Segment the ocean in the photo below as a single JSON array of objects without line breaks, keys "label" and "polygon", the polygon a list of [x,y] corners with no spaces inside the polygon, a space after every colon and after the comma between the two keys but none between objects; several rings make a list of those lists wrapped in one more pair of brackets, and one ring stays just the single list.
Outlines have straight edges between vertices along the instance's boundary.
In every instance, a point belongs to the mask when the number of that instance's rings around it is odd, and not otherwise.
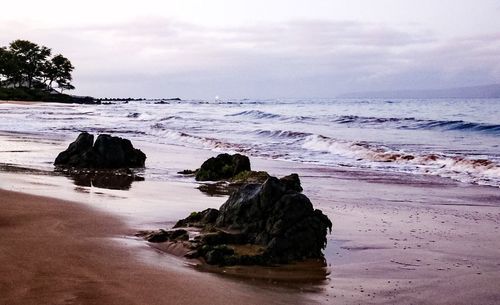
[{"label": "ocean", "polygon": [[[262,100],[244,99],[240,100],[151,100],[124,102],[102,105],[56,104],[34,104],[29,106],[9,104],[0,104],[0,131],[30,133],[73,140],[79,132],[106,133],[126,137],[132,140],[205,149],[220,152],[238,152],[258,158],[317,164],[329,167],[345,167],[369,169],[381,172],[398,172],[448,177],[460,182],[500,187],[500,99],[397,99],[393,100],[377,99],[274,99]],[[172,178],[172,173],[162,164],[149,163],[143,174],[146,179],[160,180]],[[51,166],[46,162],[32,165],[43,167]]]}]

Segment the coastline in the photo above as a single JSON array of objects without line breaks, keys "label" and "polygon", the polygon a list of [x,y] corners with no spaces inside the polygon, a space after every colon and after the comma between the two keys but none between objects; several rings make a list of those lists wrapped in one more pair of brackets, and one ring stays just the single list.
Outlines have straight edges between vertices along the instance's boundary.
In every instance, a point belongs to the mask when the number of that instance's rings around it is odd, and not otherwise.
[{"label": "coastline", "polygon": [[[325,253],[331,272],[322,284],[305,283],[291,288],[273,284],[271,289],[250,279],[232,278],[215,273],[204,273],[185,266],[182,260],[171,264],[172,256],[155,250],[143,243],[137,243],[142,250],[129,248],[131,239],[117,239],[126,242],[120,247],[120,253],[128,253],[121,262],[138,260],[158,273],[181,272],[175,275],[184,280],[192,279],[195,286],[204,286],[203,282],[223,281],[224,285],[234,285],[235,293],[247,296],[246,304],[255,300],[273,304],[287,303],[308,304],[328,304],[333,300],[343,303],[392,304],[420,303],[433,304],[495,304],[500,298],[496,288],[500,278],[500,243],[498,239],[500,219],[500,190],[496,188],[468,185],[440,177],[394,174],[338,168],[329,168],[307,164],[254,158],[251,163],[256,170],[268,170],[272,174],[280,176],[295,172],[300,174],[305,193],[315,205],[329,215],[334,225],[333,234],[328,237],[328,246]],[[130,190],[124,191],[78,186],[68,177],[32,173],[28,171],[17,173],[12,171],[0,174],[0,187],[44,195],[51,195],[84,203],[80,207],[103,211],[125,224],[119,236],[132,236],[137,230],[167,228],[176,220],[195,210],[220,206],[226,197],[210,197],[196,190],[197,184],[189,179],[178,178],[174,181],[147,180],[133,183]],[[174,173],[179,169],[193,168],[215,152],[172,146],[158,146],[141,143],[152,165],[160,161],[176,165],[168,170]],[[21,144],[28,157],[16,157],[17,164],[24,164],[30,157],[32,146],[38,147],[33,154],[43,159],[65,145],[53,140],[32,144],[32,135],[4,147],[8,150]],[[107,232],[102,232],[107,238],[105,245],[115,250],[117,238],[110,240]],[[19,135],[13,133],[11,138],[19,140]]]}]

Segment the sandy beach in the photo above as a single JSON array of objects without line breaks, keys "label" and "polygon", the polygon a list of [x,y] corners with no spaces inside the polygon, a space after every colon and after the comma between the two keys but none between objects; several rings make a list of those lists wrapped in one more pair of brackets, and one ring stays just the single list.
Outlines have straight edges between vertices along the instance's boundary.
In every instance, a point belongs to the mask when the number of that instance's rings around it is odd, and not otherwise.
[{"label": "sandy beach", "polygon": [[[324,280],[295,283],[259,280],[248,275],[253,269],[243,270],[247,277],[227,276],[220,272],[201,272],[187,265],[185,261],[151,247],[145,242],[132,237],[137,230],[168,228],[178,219],[193,211],[219,206],[226,200],[226,196],[208,196],[195,188],[199,185],[188,178],[172,175],[173,181],[146,180],[133,183],[128,191],[81,186],[71,177],[62,176],[46,169],[20,168],[15,165],[26,164],[36,156],[49,163],[52,155],[66,145],[64,141],[31,135],[2,134],[3,157],[17,147],[24,151],[10,159],[10,165],[3,165],[0,180],[2,189],[55,197],[59,199],[2,191],[0,212],[1,234],[1,264],[9,267],[2,269],[2,303],[11,304],[270,304],[499,304],[498,284],[500,280],[500,190],[496,188],[466,184],[435,176],[396,174],[341,168],[333,169],[320,166],[253,158],[253,167],[257,170],[264,169],[279,177],[296,171],[301,177],[305,195],[331,218],[334,226],[325,252],[328,268]],[[184,168],[193,168],[215,152],[175,146],[160,146],[139,142],[151,160],[168,160],[172,174]]]},{"label": "sandy beach", "polygon": [[42,102],[34,101],[14,101],[2,100],[1,99],[0,104],[7,104],[22,105],[26,105],[40,103]]},{"label": "sandy beach", "polygon": [[0,195],[0,242],[2,246],[0,253],[0,263],[2,267],[0,281],[0,303],[5,304],[267,304],[301,304],[299,295],[271,292],[256,288],[250,289],[240,284],[185,268],[155,268],[140,261],[134,251],[141,251],[134,247],[124,246],[124,238],[132,233],[123,223],[114,217],[85,208],[77,203],[1,190]]}]

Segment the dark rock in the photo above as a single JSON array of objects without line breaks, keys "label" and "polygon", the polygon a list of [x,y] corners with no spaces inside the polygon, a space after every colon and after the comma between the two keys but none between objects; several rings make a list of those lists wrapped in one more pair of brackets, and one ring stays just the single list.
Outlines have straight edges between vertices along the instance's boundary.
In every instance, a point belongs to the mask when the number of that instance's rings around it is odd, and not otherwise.
[{"label": "dark rock", "polygon": [[64,164],[77,163],[78,156],[87,152],[91,150],[93,145],[94,140],[94,136],[86,132],[83,132],[78,136],[76,140],[69,145],[67,149],[59,154],[56,158],[54,164],[56,165],[60,164]]},{"label": "dark rock", "polygon": [[200,212],[194,212],[190,214],[187,218],[180,220],[174,225],[174,228],[183,227],[206,227],[207,225],[214,224],[216,220],[219,215],[219,210],[210,208]]},{"label": "dark rock", "polygon": [[149,242],[155,243],[159,243],[164,242],[169,240],[169,233],[166,231],[161,229],[157,231],[147,232],[142,232],[139,234],[137,234],[137,236],[141,236]]},{"label": "dark rock", "polygon": [[243,244],[247,242],[247,237],[243,234],[239,233],[230,233],[222,231],[216,231],[200,235],[199,239],[202,244],[210,245],[233,244]]},{"label": "dark rock", "polygon": [[280,181],[285,184],[288,189],[290,189],[294,190],[298,192],[302,192],[303,191],[303,187],[302,189],[300,181],[298,174],[294,173],[290,174],[290,175],[280,178]]},{"label": "dark rock", "polygon": [[[199,251],[195,254],[202,257],[210,264],[226,265],[241,264],[260,264],[264,265],[287,262],[307,258],[323,258],[322,250],[326,247],[328,229],[331,233],[332,223],[320,210],[314,209],[309,199],[301,193],[300,179],[295,173],[280,179],[269,177],[263,184],[245,184],[230,196],[228,200],[218,210],[210,209],[197,213],[193,213],[185,219],[179,221],[175,227],[187,227],[194,226],[202,229],[201,234],[195,238],[194,250]],[[216,250],[217,246],[229,246],[233,249],[232,253]]]},{"label": "dark rock", "polygon": [[154,243],[162,243],[168,241],[184,241],[189,239],[189,235],[187,231],[182,229],[165,231],[167,230],[161,229],[157,231],[143,231],[136,234],[136,236],[142,237],[149,242]]},{"label": "dark rock", "polygon": [[230,183],[232,186],[239,185],[254,183],[257,183],[261,184],[265,182],[270,176],[267,172],[263,171],[243,171],[230,179]]},{"label": "dark rock", "polygon": [[270,176],[267,172],[263,171],[244,171],[231,178],[227,181],[220,181],[209,183],[204,183],[200,184],[197,188],[202,192],[210,196],[218,196],[229,195],[233,192],[239,189],[243,184],[256,183],[263,184]]},{"label": "dark rock", "polygon": [[178,174],[187,175],[192,175],[196,174],[196,170],[185,170],[177,172]]},{"label": "dark rock", "polygon": [[311,202],[306,196],[297,192],[295,183],[291,188],[288,182],[284,182],[271,176],[263,185],[251,184],[243,186],[239,191],[232,194],[226,203],[222,205],[215,226],[240,231],[250,237],[248,242],[266,246],[266,254],[271,257],[284,258],[293,260],[305,257],[310,258],[322,257],[321,251],[326,245],[327,228],[331,230],[332,222],[319,210],[314,210]]},{"label": "dark rock", "polygon": [[223,252],[215,250],[210,250],[204,255],[205,261],[209,264],[213,264],[222,265],[224,261],[224,256]]},{"label": "dark rock", "polygon": [[84,132],[80,134],[74,142],[69,145],[68,149],[60,153],[55,160],[54,165],[82,168],[118,168],[143,167],[147,156],[139,149],[135,149],[130,141],[119,137],[115,137],[105,134],[99,135],[93,144],[93,135]]},{"label": "dark rock", "polygon": [[227,154],[220,154],[216,157],[210,158],[204,162],[200,168],[196,173],[196,181],[215,181],[219,180],[228,179],[235,176],[240,173],[244,171],[250,171],[250,162],[248,157],[238,154],[231,155]]},{"label": "dark rock", "polygon": [[233,250],[225,245],[219,245],[214,247],[213,247],[204,254],[204,257],[207,263],[210,264],[222,265],[226,265],[226,257],[234,254],[234,250]]},{"label": "dark rock", "polygon": [[182,229],[180,229],[176,230],[170,231],[170,239],[177,240],[187,240],[189,239],[189,235],[187,231]]},{"label": "dark rock", "polygon": [[232,192],[238,189],[241,185],[249,183],[262,183],[271,176],[267,172],[261,171],[252,171],[251,168],[249,158],[240,154],[228,155],[230,154],[220,154],[216,157],[213,157],[206,160],[198,170],[185,170],[178,172],[178,174],[187,175],[195,175],[196,181],[213,181],[201,184],[197,189],[210,196],[215,196],[228,195]]}]

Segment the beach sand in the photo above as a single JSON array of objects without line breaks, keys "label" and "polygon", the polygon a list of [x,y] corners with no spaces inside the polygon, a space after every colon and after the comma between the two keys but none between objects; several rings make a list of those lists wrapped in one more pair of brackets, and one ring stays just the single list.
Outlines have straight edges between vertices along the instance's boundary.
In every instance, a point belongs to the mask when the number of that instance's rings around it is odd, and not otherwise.
[{"label": "beach sand", "polygon": [[238,283],[195,271],[188,268],[157,268],[140,261],[132,251],[138,251],[133,247],[121,245],[120,239],[131,233],[125,225],[114,217],[97,212],[76,203],[38,196],[0,190],[0,266],[0,304],[302,304],[300,295],[271,292],[253,287],[249,288]]},{"label": "beach sand", "polygon": [[[1,249],[1,268],[0,303],[13,304],[130,304],[462,304],[500,304],[500,189],[459,183],[449,179],[423,175],[393,174],[344,168],[325,168],[320,166],[252,158],[254,170],[266,170],[279,177],[295,171],[300,174],[304,191],[316,207],[322,209],[332,220],[334,226],[325,254],[329,269],[324,281],[307,281],[297,284],[260,281],[250,277],[231,277],[215,272],[201,272],[187,265],[185,261],[162,252],[132,237],[140,229],[169,228],[178,219],[194,211],[221,205],[227,197],[208,196],[195,189],[196,184],[188,178],[172,176],[175,181],[148,180],[134,183],[128,191],[121,191],[75,185],[71,177],[4,166],[0,175],[0,188],[78,201],[78,204],[42,197],[2,191],[0,203]],[[35,155],[50,162],[50,156],[68,144],[37,139],[30,135],[9,137],[11,143],[0,137],[5,153],[0,152],[0,156],[12,156],[11,164],[27,164]],[[148,156],[150,164],[161,162],[171,164],[170,172],[195,167],[214,152],[165,145],[159,146],[138,143]],[[13,146],[22,147],[23,154],[11,154]]]},{"label": "beach sand", "polygon": [[27,105],[35,103],[44,103],[40,101],[14,101],[4,100],[0,100],[0,104],[12,104],[23,105]]}]

